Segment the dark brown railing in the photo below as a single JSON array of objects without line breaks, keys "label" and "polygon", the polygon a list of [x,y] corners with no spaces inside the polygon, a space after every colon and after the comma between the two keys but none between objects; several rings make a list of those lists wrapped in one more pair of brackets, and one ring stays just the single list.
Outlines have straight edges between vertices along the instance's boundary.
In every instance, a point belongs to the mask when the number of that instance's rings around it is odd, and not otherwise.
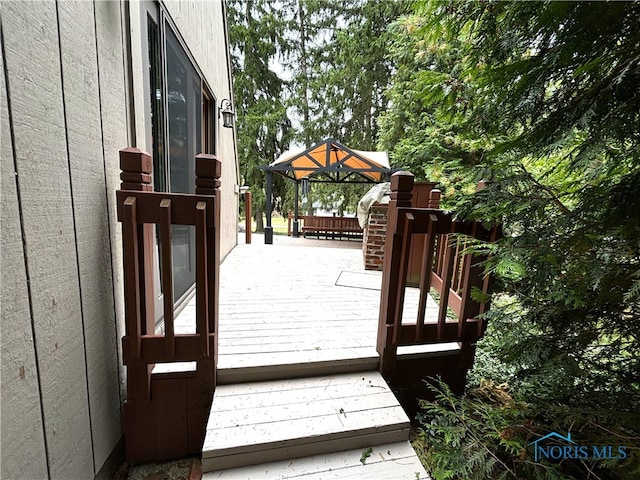
[{"label": "dark brown railing", "polygon": [[[340,217],[328,216],[302,215],[297,217],[301,222],[301,231],[304,234],[322,234],[335,237],[362,235],[363,231],[358,222],[357,217]],[[292,222],[294,216],[290,211],[287,218],[288,220],[288,235],[292,236]]]},{"label": "dark brown railing", "polygon": [[[467,248],[471,239],[487,242],[494,242],[499,234],[498,227],[488,231],[478,222],[453,220],[452,215],[441,210],[429,208],[411,208],[413,175],[407,172],[397,172],[391,179],[391,200],[389,204],[378,337],[378,351],[381,356],[381,372],[391,375],[395,369],[398,346],[459,342],[464,365],[470,368],[473,358],[475,342],[484,334],[486,321],[478,317],[488,309],[488,304],[472,299],[472,291],[476,290],[479,297],[488,294],[490,278],[483,274],[482,262],[487,258],[470,253]],[[423,243],[422,266],[418,285],[419,293],[417,317],[410,322],[403,322],[407,272],[411,247],[417,238]],[[440,303],[436,317],[427,317],[427,299],[432,288],[437,294]],[[449,311],[455,315],[455,319],[449,319]]]},{"label": "dark brown railing", "polygon": [[[127,367],[127,396],[124,413],[126,456],[131,462],[177,457],[200,452],[210,405],[216,383],[219,247],[219,217],[220,161],[211,155],[197,155],[196,160],[196,195],[151,192],[151,156],[137,149],[130,148],[120,151],[122,185],[117,194],[118,221],[122,221],[125,301],[125,335],[123,339],[123,362]],[[176,335],[174,327],[173,270],[172,265],[172,225],[189,225],[195,227],[196,271],[195,293],[196,299],[196,333]],[[159,234],[164,320],[164,334],[155,333],[154,301],[157,295],[153,282],[154,225]],[[154,363],[195,362],[195,371],[151,376]]]}]

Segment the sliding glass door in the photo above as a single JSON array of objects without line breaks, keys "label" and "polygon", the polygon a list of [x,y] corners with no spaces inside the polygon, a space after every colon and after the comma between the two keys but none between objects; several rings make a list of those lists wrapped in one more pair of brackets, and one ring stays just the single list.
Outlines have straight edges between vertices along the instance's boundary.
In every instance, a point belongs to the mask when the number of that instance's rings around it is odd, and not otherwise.
[{"label": "sliding glass door", "polygon": [[[144,72],[148,80],[150,94],[148,114],[151,120],[147,129],[150,143],[153,147],[154,190],[178,193],[195,193],[195,156],[202,152],[212,153],[213,123],[214,117],[207,114],[212,108],[211,95],[207,94],[201,77],[182,45],[162,10],[156,3],[147,2],[144,7],[147,37],[148,71]],[[195,233],[192,227],[174,226],[172,230],[172,252],[174,288],[173,296],[176,303],[190,291],[195,282]],[[157,300],[156,309],[162,312],[161,304],[162,300],[161,281],[163,273],[158,264]]]},{"label": "sliding glass door", "polygon": [[[166,49],[167,116],[168,132],[167,145],[168,149],[169,191],[179,193],[195,193],[195,157],[201,150],[201,84],[199,76],[193,67],[170,27],[165,25]],[[174,298],[177,300],[186,293],[195,281],[195,239],[193,227],[174,226],[172,234],[173,240]]]}]

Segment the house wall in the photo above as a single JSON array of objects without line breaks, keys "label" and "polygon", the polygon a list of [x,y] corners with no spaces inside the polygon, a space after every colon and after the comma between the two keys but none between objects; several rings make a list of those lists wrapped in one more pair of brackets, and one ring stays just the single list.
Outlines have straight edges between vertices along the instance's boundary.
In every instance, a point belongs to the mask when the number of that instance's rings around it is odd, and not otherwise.
[{"label": "house wall", "polygon": [[[34,345],[32,339],[32,325],[21,226],[21,222],[16,181],[14,177],[12,142],[7,134],[10,130],[5,81],[3,74],[0,79],[1,131],[0,153],[1,161],[1,203],[0,230],[2,238],[0,257],[2,271],[0,294],[1,321],[0,330],[2,356],[1,361],[2,403],[1,414],[2,452],[0,467],[0,478],[17,478],[23,474],[28,478],[46,478],[47,470],[40,404],[40,392]],[[24,455],[27,450],[30,454]]]},{"label": "house wall", "polygon": [[[0,2],[2,29],[2,71],[0,75],[1,165],[1,341],[2,389],[0,478],[5,479],[88,479],[102,476],[121,439],[121,406],[124,393],[125,371],[121,364],[120,339],[124,331],[121,228],[116,219],[115,192],[119,185],[118,151],[145,138],[135,133],[144,126],[143,110],[134,107],[142,101],[140,90],[129,86],[136,80],[134,58],[140,54],[127,42],[142,34],[138,25],[128,24],[128,12],[139,8],[135,2]],[[223,256],[236,244],[237,197],[233,188],[237,182],[233,130],[218,128],[218,152],[223,161]],[[207,76],[217,98],[228,98],[225,43],[213,52]],[[199,23],[218,26],[216,36],[200,36],[188,42],[219,42],[223,24],[219,1],[214,4]]]}]

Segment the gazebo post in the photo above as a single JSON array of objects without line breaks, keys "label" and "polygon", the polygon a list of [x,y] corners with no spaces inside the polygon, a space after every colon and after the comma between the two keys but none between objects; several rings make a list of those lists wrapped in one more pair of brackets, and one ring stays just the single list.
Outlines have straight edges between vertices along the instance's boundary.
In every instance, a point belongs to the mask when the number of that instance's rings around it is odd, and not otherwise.
[{"label": "gazebo post", "polygon": [[273,229],[271,223],[272,219],[271,217],[272,213],[271,209],[272,193],[272,171],[269,169],[266,170],[267,176],[266,203],[266,220],[267,224],[264,229],[264,238],[265,244],[273,244]]},{"label": "gazebo post", "polygon": [[292,236],[297,238],[299,235],[299,223],[298,219],[299,213],[299,183],[297,180],[295,183],[294,207],[294,216]]}]

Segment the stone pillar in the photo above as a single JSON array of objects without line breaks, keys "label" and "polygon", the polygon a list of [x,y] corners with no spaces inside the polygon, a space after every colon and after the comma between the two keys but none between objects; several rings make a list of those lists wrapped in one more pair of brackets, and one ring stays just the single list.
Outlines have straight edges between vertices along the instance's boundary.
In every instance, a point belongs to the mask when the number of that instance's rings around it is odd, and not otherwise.
[{"label": "stone pillar", "polygon": [[374,204],[370,209],[368,224],[364,231],[363,246],[363,253],[365,270],[374,270],[381,271],[383,267],[385,242],[387,225],[387,219],[388,205]]}]

